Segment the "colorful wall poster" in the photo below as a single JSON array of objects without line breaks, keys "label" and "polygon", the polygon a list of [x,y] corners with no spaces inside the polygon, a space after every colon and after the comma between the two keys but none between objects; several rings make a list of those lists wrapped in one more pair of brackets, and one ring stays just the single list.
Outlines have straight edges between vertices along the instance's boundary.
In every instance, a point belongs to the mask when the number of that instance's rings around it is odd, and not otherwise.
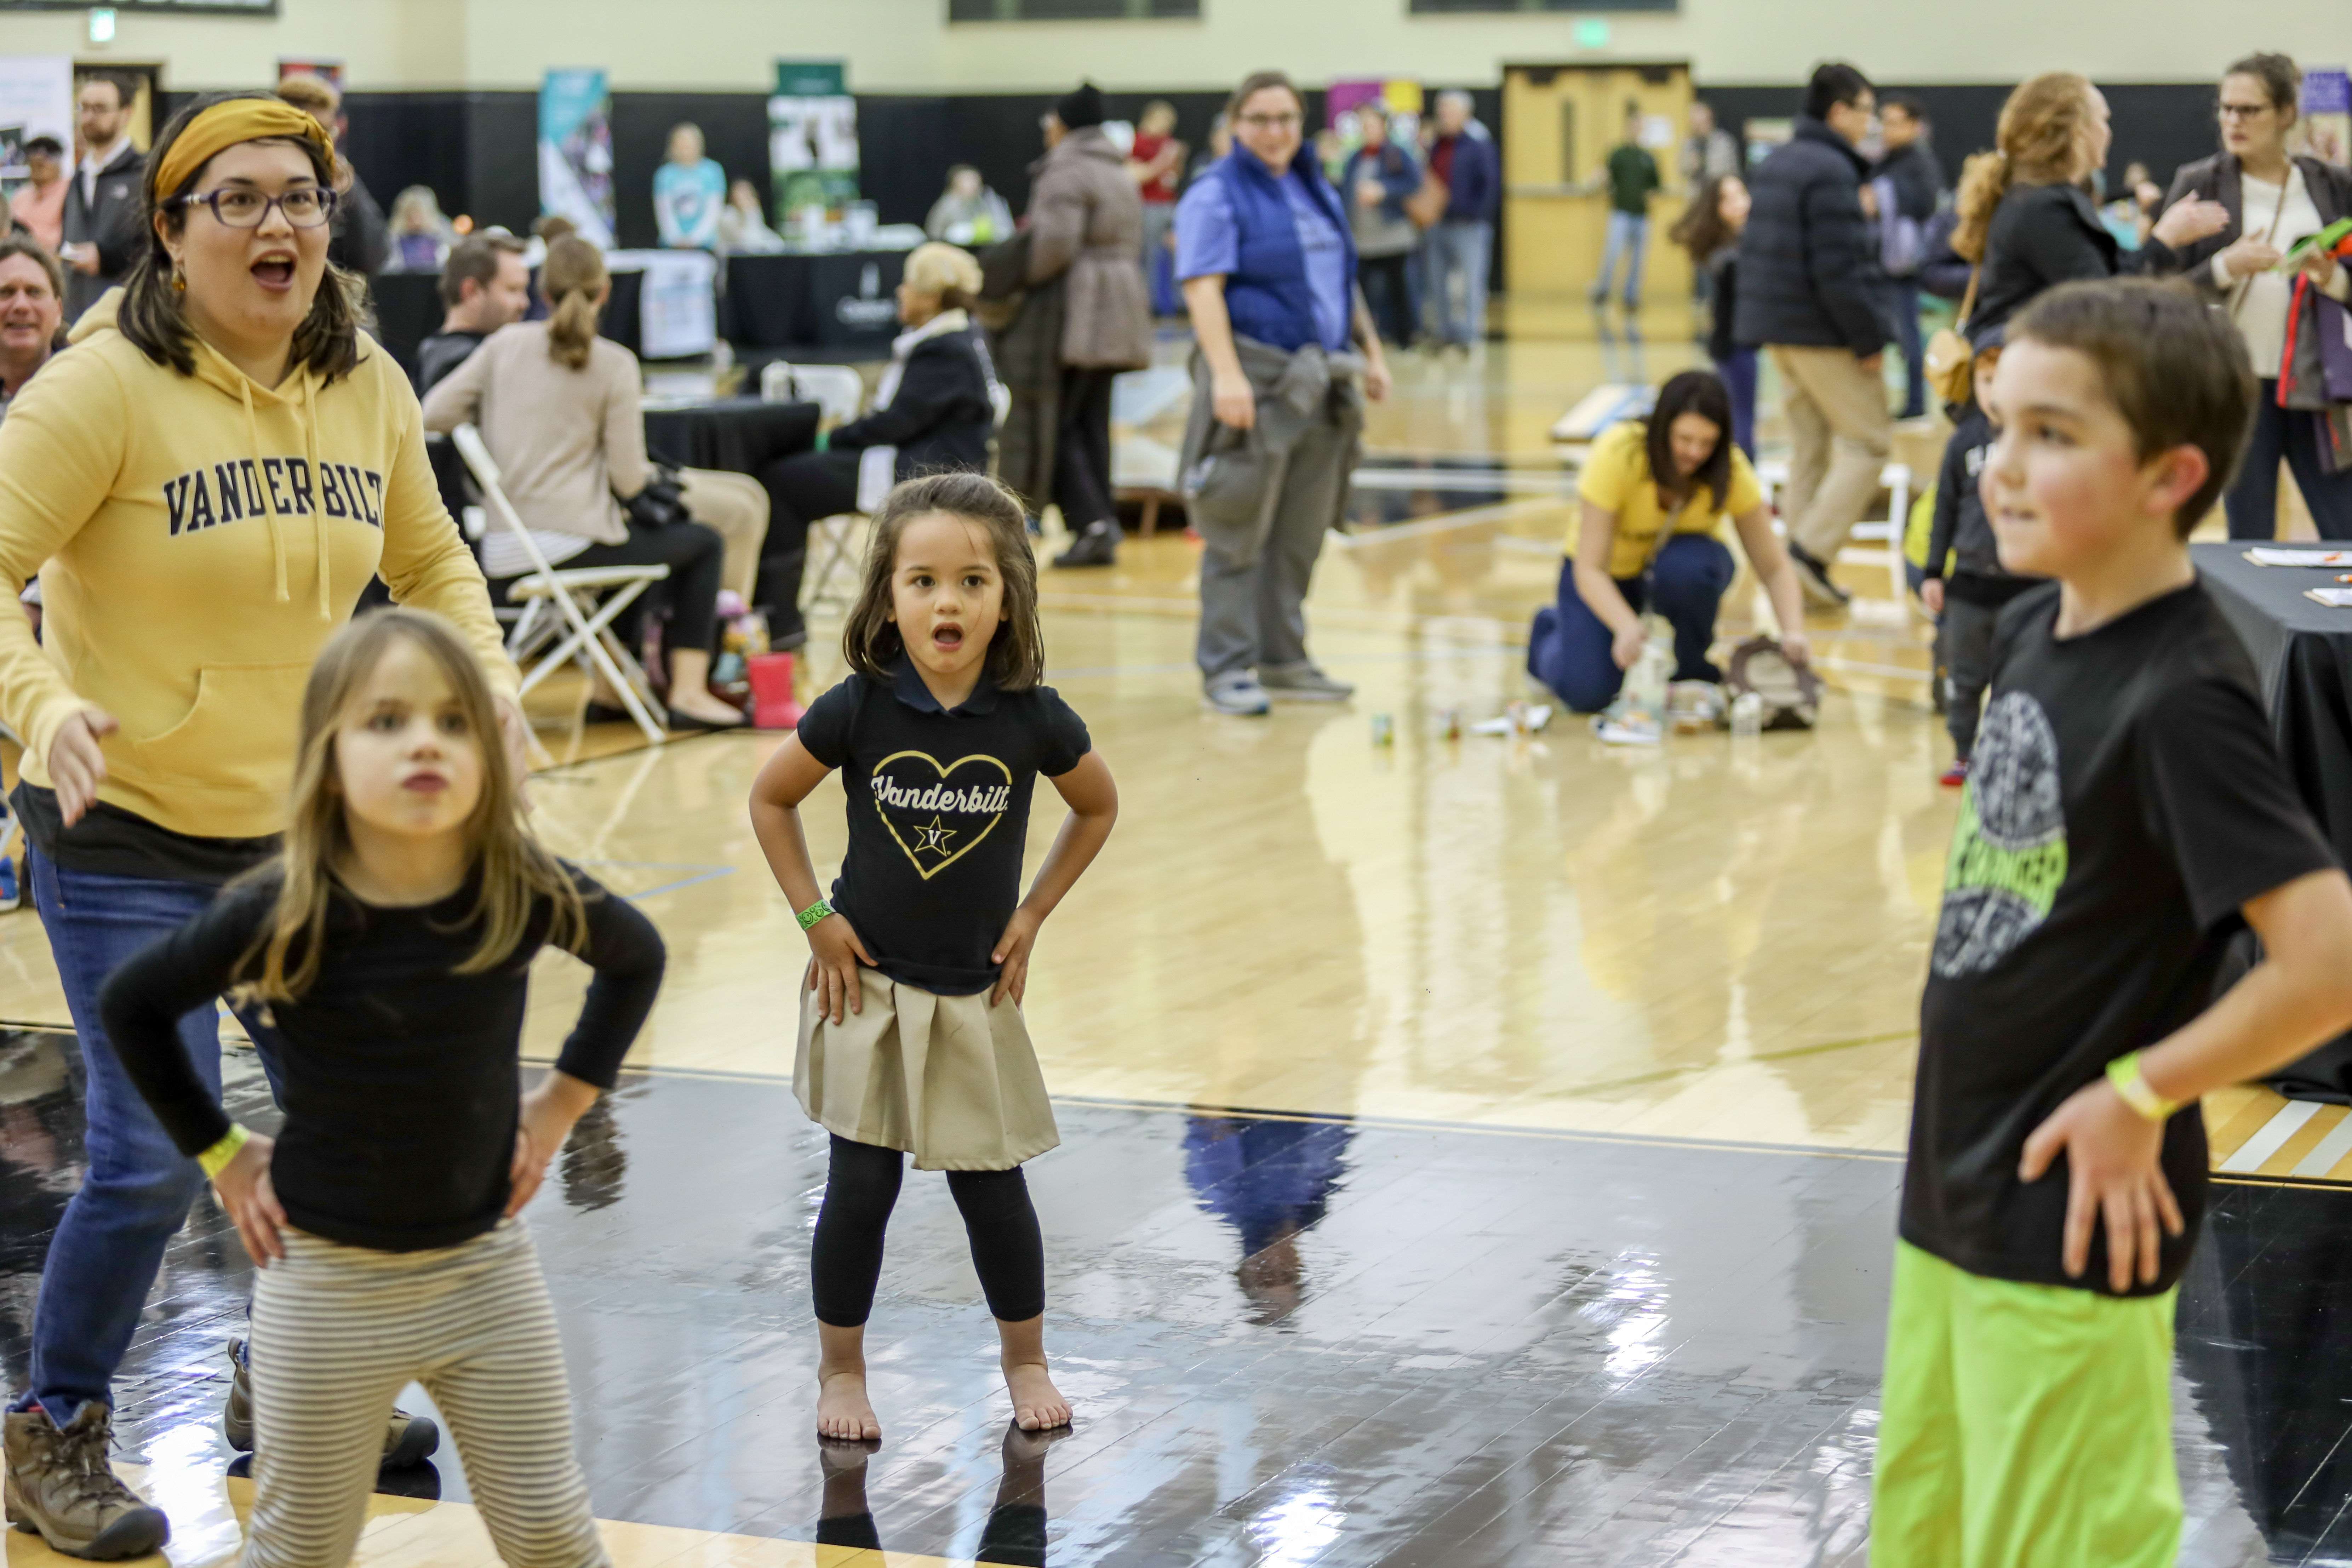
[{"label": "colorful wall poster", "polygon": [[2352,163],[2352,76],[2342,67],[2308,68],[2305,78],[2302,100],[2305,150],[2311,155],[2339,165]]},{"label": "colorful wall poster", "polygon": [[0,180],[16,181],[30,177],[22,154],[25,141],[42,135],[56,137],[68,151],[66,160],[69,164],[75,128],[73,74],[70,58],[64,56],[0,56]]},{"label": "colorful wall poster", "polygon": [[796,211],[819,207],[835,214],[858,196],[858,149],[855,100],[847,91],[845,62],[777,60],[777,90],[769,102],[771,161],[778,220],[782,225]]},{"label": "colorful wall poster", "polygon": [[346,91],[346,65],[341,59],[336,59],[282,56],[278,58],[276,80],[281,81],[292,77],[308,76],[318,78],[334,89],[340,94]]},{"label": "colorful wall poster", "polygon": [[549,70],[544,77],[540,101],[539,159],[541,214],[563,216],[576,225],[581,236],[608,250],[614,246],[614,203],[609,91],[605,71],[599,69]]}]

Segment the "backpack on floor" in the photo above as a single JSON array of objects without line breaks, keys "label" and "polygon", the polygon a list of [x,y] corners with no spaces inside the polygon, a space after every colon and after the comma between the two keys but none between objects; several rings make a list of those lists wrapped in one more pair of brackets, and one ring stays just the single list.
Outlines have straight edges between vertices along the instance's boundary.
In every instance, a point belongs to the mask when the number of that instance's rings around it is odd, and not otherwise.
[{"label": "backpack on floor", "polygon": [[1822,686],[1819,678],[1810,668],[1790,663],[1776,638],[1759,635],[1738,645],[1733,651],[1727,670],[1727,680],[1736,696],[1754,692],[1764,703],[1763,729],[1811,729],[1817,720]]}]

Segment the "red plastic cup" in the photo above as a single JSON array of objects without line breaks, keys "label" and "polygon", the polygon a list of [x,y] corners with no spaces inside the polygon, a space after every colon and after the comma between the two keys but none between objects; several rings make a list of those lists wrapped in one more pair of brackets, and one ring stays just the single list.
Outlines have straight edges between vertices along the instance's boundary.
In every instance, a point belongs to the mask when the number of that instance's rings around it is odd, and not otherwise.
[{"label": "red plastic cup", "polygon": [[805,710],[793,698],[794,656],[788,651],[751,656],[746,661],[748,678],[753,699],[753,721],[755,727],[762,731],[794,730]]}]

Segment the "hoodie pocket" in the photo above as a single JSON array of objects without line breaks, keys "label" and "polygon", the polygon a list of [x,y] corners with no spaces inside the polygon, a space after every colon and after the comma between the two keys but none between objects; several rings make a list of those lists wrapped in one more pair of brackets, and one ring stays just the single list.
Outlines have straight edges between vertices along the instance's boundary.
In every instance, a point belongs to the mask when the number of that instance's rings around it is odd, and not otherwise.
[{"label": "hoodie pocket", "polygon": [[256,665],[207,665],[200,668],[196,699],[182,720],[153,736],[133,739],[132,749],[141,769],[156,779],[219,789],[282,795],[289,782],[302,694],[312,665],[305,662]]}]

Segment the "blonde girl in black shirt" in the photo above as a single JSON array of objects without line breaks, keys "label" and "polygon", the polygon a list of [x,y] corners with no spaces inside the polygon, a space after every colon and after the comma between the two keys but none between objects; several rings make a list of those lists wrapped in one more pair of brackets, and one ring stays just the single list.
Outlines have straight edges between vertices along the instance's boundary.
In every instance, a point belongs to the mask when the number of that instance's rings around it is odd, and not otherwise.
[{"label": "blonde girl in black shirt", "polygon": [[[824,1437],[875,1440],[881,1431],[866,1394],[862,1340],[879,1275],[885,1230],[910,1152],[919,1170],[945,1170],[1002,1342],[1002,1362],[1018,1426],[1039,1431],[1067,1425],[1071,1409],[1049,1378],[1043,1342],[1044,1270],[1041,1232],[1019,1165],[1059,1142],[1049,1101],[1019,1008],[1036,931],[1103,846],[1117,813],[1116,786],[1079,719],[1040,679],[1044,661],[1034,564],[1017,498],[985,476],[953,472],[899,483],[877,516],[859,600],[844,628],[851,675],[814,703],[754,783],[750,813],[763,851],[811,945],[793,1081],[803,1109],[832,1133],[828,1184],[813,1241],[814,1302],[822,1342],[818,1428]],[[849,799],[849,850],[828,900],[816,879],[797,807],[837,767]],[[1072,810],[1024,899],[1018,895],[1029,798],[1042,773]]]},{"label": "blonde girl in black shirt", "polygon": [[[502,1560],[536,1568],[603,1568],[606,1563],[571,1439],[570,1407],[556,1324],[529,1234],[517,1217],[580,1114],[609,1087],[658,989],[664,951],[646,918],[539,847],[521,824],[517,784],[481,667],[453,627],[428,614],[395,608],[357,621],[329,642],[308,682],[284,849],[191,921],[118,968],[100,995],[103,1019],[127,1071],[182,1152],[200,1161],[257,1268],[249,1352],[257,1486],[242,1568],[336,1568],[352,1556],[395,1394],[411,1379],[422,1380],[452,1428],[474,1495]],[[232,1123],[175,1033],[182,1015],[226,992],[266,1006],[286,1121],[275,1141]],[[517,1058],[531,958],[544,944],[571,950],[596,971],[578,1023],[551,1073],[525,1092]]]}]

